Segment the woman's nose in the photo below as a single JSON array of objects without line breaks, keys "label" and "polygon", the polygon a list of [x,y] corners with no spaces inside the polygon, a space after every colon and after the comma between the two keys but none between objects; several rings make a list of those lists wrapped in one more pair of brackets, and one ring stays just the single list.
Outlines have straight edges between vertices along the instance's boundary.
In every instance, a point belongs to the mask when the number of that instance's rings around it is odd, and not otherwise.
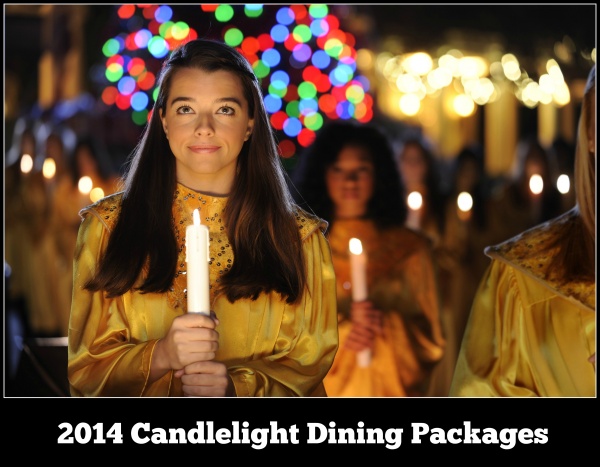
[{"label": "woman's nose", "polygon": [[343,178],[345,181],[354,182],[358,180],[359,176],[359,172],[355,170],[350,170],[352,171],[348,171],[344,172],[343,177]]},{"label": "woman's nose", "polygon": [[214,133],[214,128],[212,120],[209,116],[205,116],[199,115],[197,121],[196,126],[195,133],[199,135],[210,135]]}]

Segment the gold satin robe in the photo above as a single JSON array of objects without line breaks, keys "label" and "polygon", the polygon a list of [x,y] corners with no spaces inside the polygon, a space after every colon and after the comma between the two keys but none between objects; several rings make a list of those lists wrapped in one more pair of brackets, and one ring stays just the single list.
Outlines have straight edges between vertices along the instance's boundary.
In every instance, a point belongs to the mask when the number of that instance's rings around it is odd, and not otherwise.
[{"label": "gold satin robe", "polygon": [[233,261],[233,253],[226,236],[222,214],[227,201],[227,197],[213,197],[191,191],[178,183],[173,212],[179,255],[177,274],[171,291],[166,294],[129,292],[117,298],[107,299],[102,292],[88,292],[82,285],[91,277],[104,250],[119,212],[121,193],[107,197],[82,211],[83,220],[79,232],[75,256],[73,297],[68,338],[68,374],[72,396],[182,396],[181,381],[170,372],[152,384],[148,384],[151,358],[156,342],[165,335],[175,317],[186,312],[185,228],[192,223],[192,210],[199,208],[202,223],[209,226],[211,262],[209,266],[211,305],[221,323],[217,327],[220,337],[216,360],[226,364],[238,396],[326,396],[322,381],[331,366],[338,344],[334,270],[328,243],[323,233],[327,223],[299,209],[296,216],[303,243],[308,275],[307,288],[298,304],[286,304],[278,293],[261,294],[256,301],[244,299],[231,304],[223,294],[216,295],[213,285]]},{"label": "gold satin robe", "polygon": [[595,365],[587,361],[596,350],[595,329],[595,282],[586,283],[571,281],[563,284],[555,277],[546,278],[546,268],[554,252],[544,252],[540,247],[552,239],[561,223],[568,222],[574,214],[573,210],[557,218],[533,228],[499,245],[486,249],[486,254],[492,258],[492,262],[482,280],[475,298],[460,352],[449,396],[492,397],[496,396],[593,397],[596,393]]},{"label": "gold satin robe", "polygon": [[[403,227],[380,232],[370,220],[342,220],[336,221],[329,235],[336,275],[339,319],[340,346],[332,367],[325,379],[325,387],[329,396],[350,397],[385,397],[422,396],[426,393],[433,368],[442,358],[445,344],[441,324],[439,295],[435,265],[429,240],[423,235]],[[357,352],[343,347],[352,325],[349,316],[351,300],[351,278],[348,247],[352,236],[360,239],[367,257],[367,283],[368,299],[383,312],[383,335],[376,337],[370,366],[365,368],[357,365]]]}]

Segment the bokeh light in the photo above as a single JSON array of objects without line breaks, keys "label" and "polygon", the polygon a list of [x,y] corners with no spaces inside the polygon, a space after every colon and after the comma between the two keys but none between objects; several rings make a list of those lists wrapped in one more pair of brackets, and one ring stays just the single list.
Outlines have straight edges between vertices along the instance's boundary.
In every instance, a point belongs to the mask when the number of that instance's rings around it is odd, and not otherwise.
[{"label": "bokeh light", "polygon": [[565,174],[561,174],[558,178],[556,184],[558,190],[561,194],[565,194],[569,193],[570,189],[570,181],[569,176]]},{"label": "bokeh light", "polygon": [[236,48],[247,58],[261,83],[265,104],[272,126],[277,133],[280,155],[285,158],[292,157],[301,148],[311,144],[316,133],[328,119],[355,119],[361,122],[369,122],[373,117],[373,99],[369,92],[370,84],[368,78],[357,74],[355,40],[353,35],[341,29],[339,20],[326,4],[310,5],[242,5],[236,4],[200,5],[193,16],[178,10],[178,5],[151,5],[129,4],[114,7],[121,27],[119,33],[104,42],[102,52],[106,59],[101,84],[101,99],[104,104],[129,112],[134,123],[141,126],[147,123],[157,95],[156,80],[162,61],[177,46],[200,36],[219,39]]},{"label": "bokeh light", "polygon": [[420,192],[416,191],[412,191],[407,197],[407,205],[410,209],[415,211],[421,209],[421,208],[423,204],[423,198]]},{"label": "bokeh light", "polygon": [[471,195],[467,192],[462,192],[458,195],[457,200],[457,206],[461,211],[465,212],[471,210],[473,206],[473,199]]},{"label": "bokeh light", "polygon": [[33,159],[31,155],[27,154],[23,154],[21,159],[20,162],[20,168],[21,172],[25,174],[30,173],[33,168]]},{"label": "bokeh light", "polygon": [[535,174],[530,177],[529,184],[529,186],[531,191],[534,195],[538,195],[542,193],[544,186],[543,178],[539,174]]},{"label": "bokeh light", "polygon": [[52,158],[46,158],[43,163],[42,171],[44,178],[48,179],[52,179],[55,175],[56,173],[56,164],[54,159]]}]

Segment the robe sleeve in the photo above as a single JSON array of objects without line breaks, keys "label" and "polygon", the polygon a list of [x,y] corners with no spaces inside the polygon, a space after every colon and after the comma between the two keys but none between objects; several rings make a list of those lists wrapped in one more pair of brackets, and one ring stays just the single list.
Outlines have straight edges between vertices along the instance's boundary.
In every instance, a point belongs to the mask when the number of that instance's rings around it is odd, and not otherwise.
[{"label": "robe sleeve", "polygon": [[[276,335],[274,349],[259,348],[261,344],[257,342],[258,351],[264,356],[228,366],[228,370],[234,383],[236,392],[239,397],[257,396],[327,396],[322,381],[332,365],[338,344],[337,312],[335,282],[335,277],[329,245],[321,230],[317,228],[303,241],[303,250],[307,267],[307,287],[299,302],[295,304],[288,304],[281,300],[271,300],[268,305],[270,319],[263,332]],[[272,340],[259,338],[261,342],[269,342]]]},{"label": "robe sleeve", "polygon": [[481,397],[510,396],[516,397],[537,396],[533,391],[519,384],[520,374],[523,370],[521,349],[526,346],[527,334],[523,319],[523,305],[514,269],[503,262],[493,260],[482,279],[473,302],[469,319],[459,354],[449,396]]},{"label": "robe sleeve", "polygon": [[130,324],[125,311],[125,303],[128,295],[107,299],[102,291],[92,292],[85,289],[84,284],[93,276],[100,258],[106,247],[109,235],[108,228],[94,211],[83,212],[84,217],[79,229],[74,258],[74,283],[68,337],[68,377],[72,396],[139,396],[146,395],[167,396],[171,387],[172,371],[148,386],[151,358],[157,339],[152,339],[145,342],[132,342]]}]

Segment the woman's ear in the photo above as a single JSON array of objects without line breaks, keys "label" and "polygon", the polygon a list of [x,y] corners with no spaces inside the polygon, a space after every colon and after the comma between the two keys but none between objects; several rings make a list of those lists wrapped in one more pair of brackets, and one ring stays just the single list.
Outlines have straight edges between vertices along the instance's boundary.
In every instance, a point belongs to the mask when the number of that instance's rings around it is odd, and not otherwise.
[{"label": "woman's ear", "polygon": [[159,109],[159,114],[165,135],[168,140],[168,131],[166,118],[164,117],[162,109]]},{"label": "woman's ear", "polygon": [[253,120],[250,120],[248,125],[247,130],[245,134],[244,141],[247,141],[250,137],[252,133],[254,124]]}]

